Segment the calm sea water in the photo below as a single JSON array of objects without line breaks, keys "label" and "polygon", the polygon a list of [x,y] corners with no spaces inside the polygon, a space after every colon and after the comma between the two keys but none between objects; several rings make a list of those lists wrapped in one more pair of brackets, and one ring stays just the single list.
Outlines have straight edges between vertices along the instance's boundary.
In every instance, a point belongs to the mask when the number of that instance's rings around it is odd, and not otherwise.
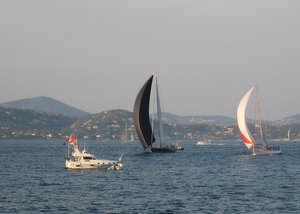
[{"label": "calm sea water", "polygon": [[181,142],[186,149],[173,154],[144,154],[139,143],[129,144],[122,144],[118,142],[106,142],[88,141],[88,149],[99,158],[117,159],[121,153],[124,153],[124,168],[120,171],[98,170],[86,170],[70,171],[63,168],[66,151],[63,141],[29,140],[12,140],[8,141],[0,141],[0,173],[1,177],[0,190],[0,213],[7,213],[300,213],[300,143],[278,143],[282,148],[283,154],[271,156],[253,156],[248,154],[246,148],[239,142],[221,142],[199,147],[193,142]]}]

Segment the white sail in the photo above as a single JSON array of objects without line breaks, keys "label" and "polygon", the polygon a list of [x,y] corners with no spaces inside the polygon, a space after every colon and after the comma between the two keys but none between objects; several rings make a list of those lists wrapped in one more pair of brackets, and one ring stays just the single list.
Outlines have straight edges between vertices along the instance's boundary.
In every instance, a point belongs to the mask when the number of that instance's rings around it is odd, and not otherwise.
[{"label": "white sail", "polygon": [[248,103],[252,93],[254,91],[255,87],[252,87],[243,97],[240,102],[237,111],[237,120],[238,130],[241,137],[244,143],[250,151],[250,149],[252,149],[255,144],[255,141],[248,128],[246,121],[246,112]]},{"label": "white sail", "polygon": [[291,141],[292,141],[291,134],[291,128],[289,128],[288,133],[288,140]]},{"label": "white sail", "polygon": [[[241,138],[248,149],[253,149],[253,155],[264,155],[277,154],[281,154],[281,152],[280,147],[270,147],[266,142],[265,127],[262,121],[261,110],[257,87],[252,87],[243,97],[240,102],[238,107],[237,114],[237,120],[238,130],[241,137]],[[258,129],[261,139],[254,140],[254,139],[248,128],[246,121],[246,112],[249,100],[254,90],[256,90],[256,103],[255,107],[256,109],[255,113],[256,113],[255,117],[256,121],[255,122],[255,129]]]},{"label": "white sail", "polygon": [[158,119],[159,133],[160,147],[162,147],[162,143],[165,142],[165,138],[163,126],[162,119],[162,115],[160,103],[159,93],[158,88],[157,75],[158,74],[154,73],[155,77],[156,89],[156,96],[157,112]]},{"label": "white sail", "polygon": [[123,131],[122,137],[122,141],[123,143],[127,143],[128,141],[128,133],[127,120],[125,123],[125,127]]}]

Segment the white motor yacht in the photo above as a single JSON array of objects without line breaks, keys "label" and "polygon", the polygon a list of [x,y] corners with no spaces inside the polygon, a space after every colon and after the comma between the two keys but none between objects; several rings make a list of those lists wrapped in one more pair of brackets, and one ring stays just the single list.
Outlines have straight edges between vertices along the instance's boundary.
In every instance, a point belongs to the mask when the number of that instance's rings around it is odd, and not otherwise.
[{"label": "white motor yacht", "polygon": [[[122,167],[122,159],[123,153],[118,160],[114,160],[98,159],[95,156],[88,152],[84,148],[81,152],[78,148],[77,143],[77,139],[72,135],[71,134],[70,138],[67,138],[67,142],[71,142],[68,144],[68,156],[65,162],[65,168],[68,169],[85,169],[100,168],[107,169],[120,170]],[[73,147],[73,150],[70,157],[69,153],[70,145]]]}]

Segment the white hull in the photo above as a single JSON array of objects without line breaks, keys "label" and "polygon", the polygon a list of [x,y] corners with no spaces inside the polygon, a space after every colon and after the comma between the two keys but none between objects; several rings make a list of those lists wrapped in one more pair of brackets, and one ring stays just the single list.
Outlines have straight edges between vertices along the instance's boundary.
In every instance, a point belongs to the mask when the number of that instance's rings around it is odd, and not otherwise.
[{"label": "white hull", "polygon": [[117,161],[108,160],[98,159],[93,155],[88,152],[84,149],[83,151],[79,151],[78,147],[77,143],[78,144],[77,140],[73,134],[71,134],[71,136],[66,138],[66,142],[70,143],[73,147],[73,151],[70,157],[69,144],[68,145],[68,149],[67,147],[68,154],[67,158],[65,162],[65,168],[68,169],[91,169],[98,168],[109,169],[118,170],[122,168],[122,159],[123,153]]},{"label": "white hull", "polygon": [[112,160],[98,159],[93,155],[85,150],[85,148],[83,151],[79,151],[77,144],[77,139],[73,136],[71,134],[73,150],[70,157],[69,152],[69,145],[68,148],[68,157],[65,162],[65,168],[68,169],[91,169],[98,168],[107,169],[120,170],[122,167],[122,158],[123,154],[121,155],[119,159],[114,161]]},{"label": "white hull", "polygon": [[210,140],[206,141],[207,140],[203,141],[199,141],[195,144],[198,145],[206,145],[210,143]]},{"label": "white hull", "polygon": [[68,169],[92,169],[97,168],[108,169],[108,168],[116,166],[116,167],[120,166],[121,168],[122,164],[116,161],[106,160],[85,160],[81,159],[81,160],[74,161],[76,160],[66,160],[65,163],[65,168]]},{"label": "white hull", "polygon": [[281,154],[281,150],[279,149],[272,149],[272,147],[268,150],[261,150],[253,152],[253,155],[277,155]]}]

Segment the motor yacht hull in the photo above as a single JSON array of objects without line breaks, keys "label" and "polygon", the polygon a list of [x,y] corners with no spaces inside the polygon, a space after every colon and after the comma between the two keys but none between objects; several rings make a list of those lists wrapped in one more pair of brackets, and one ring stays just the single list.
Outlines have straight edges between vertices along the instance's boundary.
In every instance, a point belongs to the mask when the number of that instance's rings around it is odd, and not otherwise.
[{"label": "motor yacht hull", "polygon": [[121,163],[116,162],[118,161],[104,160],[92,160],[88,161],[80,160],[76,161],[72,160],[66,160],[65,163],[65,168],[68,169],[91,169],[98,168],[107,169],[114,166],[120,165]]}]

